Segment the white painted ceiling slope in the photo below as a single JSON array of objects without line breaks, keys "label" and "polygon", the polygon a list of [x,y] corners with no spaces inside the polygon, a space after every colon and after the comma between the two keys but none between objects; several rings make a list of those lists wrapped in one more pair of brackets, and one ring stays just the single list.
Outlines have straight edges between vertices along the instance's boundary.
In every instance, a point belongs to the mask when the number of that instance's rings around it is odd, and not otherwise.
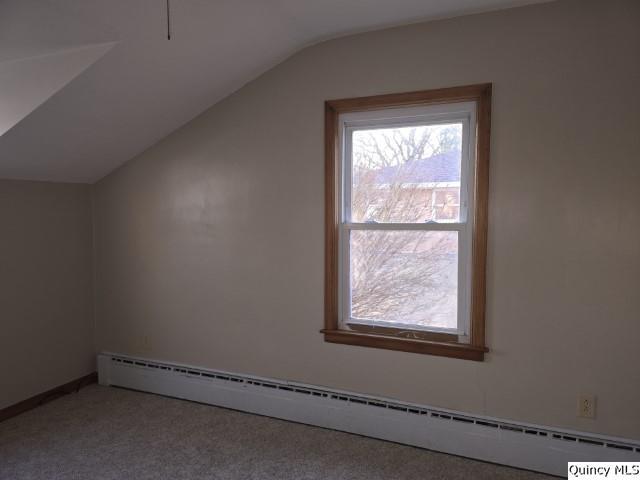
[{"label": "white painted ceiling slope", "polygon": [[426,20],[542,2],[547,0],[171,0],[173,36],[169,42],[166,37],[165,0],[0,0],[0,178],[93,183],[260,74],[302,48],[319,41],[351,33]]}]

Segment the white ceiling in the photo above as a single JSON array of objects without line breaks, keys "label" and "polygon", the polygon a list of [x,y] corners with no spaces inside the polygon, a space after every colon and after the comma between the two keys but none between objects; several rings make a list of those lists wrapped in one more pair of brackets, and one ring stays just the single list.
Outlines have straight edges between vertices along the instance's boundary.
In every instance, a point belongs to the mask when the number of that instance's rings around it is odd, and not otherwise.
[{"label": "white ceiling", "polygon": [[173,37],[166,40],[166,0],[0,0],[0,178],[10,178],[93,183],[263,72],[305,46],[341,35],[419,21],[535,3],[549,0],[171,0]]}]

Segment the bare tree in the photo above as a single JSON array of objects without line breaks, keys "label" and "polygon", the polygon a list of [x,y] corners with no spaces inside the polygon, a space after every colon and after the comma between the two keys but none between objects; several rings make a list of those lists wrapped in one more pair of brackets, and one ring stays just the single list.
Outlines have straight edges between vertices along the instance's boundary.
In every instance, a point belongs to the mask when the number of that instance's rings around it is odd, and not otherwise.
[{"label": "bare tree", "polygon": [[[439,310],[451,310],[451,292],[455,293],[455,270],[457,251],[455,233],[414,231],[364,231],[351,232],[351,263],[352,317],[429,325],[435,320],[431,316]],[[416,169],[422,159],[460,148],[458,128],[435,129],[423,127],[357,132],[354,136],[354,163],[352,193],[352,216],[354,220],[372,223],[398,223],[431,221],[435,217],[432,191],[415,182]]]}]

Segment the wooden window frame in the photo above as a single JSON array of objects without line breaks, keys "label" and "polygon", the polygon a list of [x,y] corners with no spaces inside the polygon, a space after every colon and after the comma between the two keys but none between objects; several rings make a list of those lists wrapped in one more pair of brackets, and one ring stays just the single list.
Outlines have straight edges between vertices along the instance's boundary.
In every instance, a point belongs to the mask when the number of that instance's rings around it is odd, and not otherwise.
[{"label": "wooden window frame", "polygon": [[[326,342],[436,355],[478,361],[484,360],[484,354],[489,351],[485,343],[486,262],[488,215],[488,197],[492,84],[488,83],[473,85],[403,93],[325,101],[325,325],[322,331]],[[403,107],[457,103],[460,102],[476,102],[475,159],[473,185],[474,206],[471,254],[471,293],[469,343],[460,342],[456,335],[433,332],[410,331],[409,335],[399,335],[397,329],[361,326],[351,330],[339,329],[339,261],[340,201],[338,197],[338,174],[341,160],[339,152],[339,116],[344,113]]]}]

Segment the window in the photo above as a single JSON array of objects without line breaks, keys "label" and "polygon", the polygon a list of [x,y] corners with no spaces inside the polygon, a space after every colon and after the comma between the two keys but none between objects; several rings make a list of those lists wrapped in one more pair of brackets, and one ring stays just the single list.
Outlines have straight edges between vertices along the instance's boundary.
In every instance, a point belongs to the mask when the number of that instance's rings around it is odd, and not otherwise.
[{"label": "window", "polygon": [[484,318],[488,172],[491,84],[332,101],[326,102],[326,210],[325,341],[439,355],[482,361],[487,350],[484,343]]}]

